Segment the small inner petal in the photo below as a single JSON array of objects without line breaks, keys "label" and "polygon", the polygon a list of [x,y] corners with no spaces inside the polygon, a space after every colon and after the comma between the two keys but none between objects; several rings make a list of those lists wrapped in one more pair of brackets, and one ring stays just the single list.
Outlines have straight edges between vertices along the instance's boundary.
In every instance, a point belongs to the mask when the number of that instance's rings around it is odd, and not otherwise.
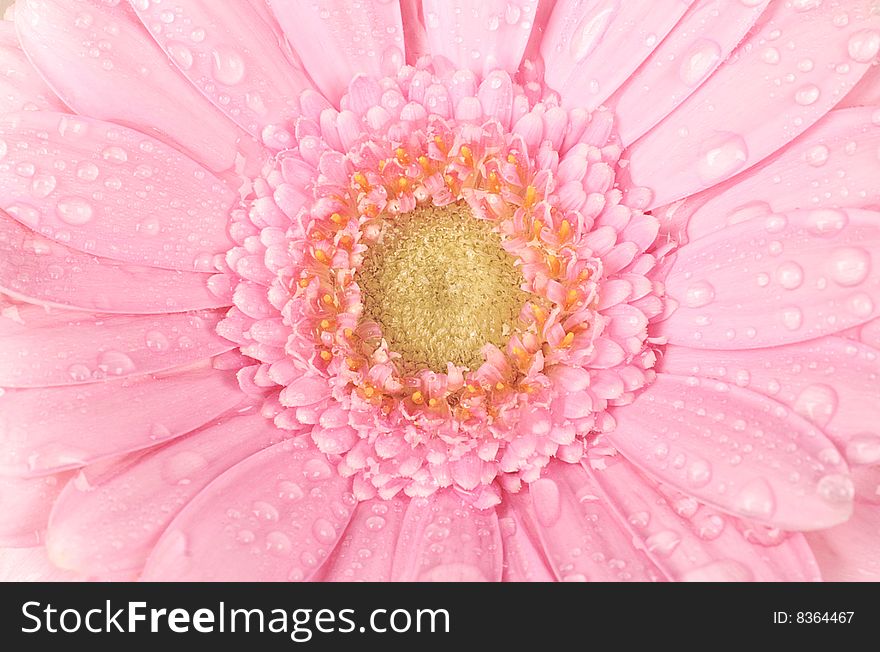
[{"label": "small inner petal", "polygon": [[489,221],[475,217],[463,201],[442,207],[427,205],[405,214],[386,225],[379,239],[369,250],[357,278],[363,296],[364,316],[378,324],[391,349],[401,355],[401,366],[406,372],[427,368],[440,372],[446,371],[448,362],[475,370],[483,361],[481,350],[487,343],[503,348],[515,326],[527,293],[520,289],[524,282],[513,257],[502,248],[500,235],[493,230]]}]

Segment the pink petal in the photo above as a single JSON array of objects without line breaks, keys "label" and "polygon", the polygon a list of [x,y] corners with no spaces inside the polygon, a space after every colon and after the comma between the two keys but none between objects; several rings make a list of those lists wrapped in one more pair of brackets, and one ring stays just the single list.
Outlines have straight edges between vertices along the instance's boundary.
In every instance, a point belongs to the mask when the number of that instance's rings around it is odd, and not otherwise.
[{"label": "pink petal", "polygon": [[191,431],[242,403],[243,397],[233,374],[213,369],[209,360],[200,364],[159,375],[137,376],[79,386],[42,389],[17,389],[4,391],[0,398],[0,473],[25,476],[40,475],[82,466],[95,460],[125,452],[147,448]]},{"label": "pink petal", "polygon": [[23,49],[30,60],[60,97],[78,113],[101,119],[158,130],[186,148],[212,170],[225,170],[232,165],[236,152],[236,141],[243,134],[180,75],[165,53],[152,40],[127,5],[110,6],[85,0],[24,0],[16,5],[16,25]]},{"label": "pink petal", "polygon": [[112,466],[103,473],[91,474],[87,469],[61,493],[50,522],[47,544],[52,560],[61,567],[73,569],[88,575],[102,577],[123,572],[139,572],[160,535],[180,510],[221,473],[280,438],[280,433],[271,421],[256,412],[208,425],[191,435],[183,437],[144,455],[131,464]]},{"label": "pink petal", "polygon": [[0,174],[0,207],[45,237],[52,238],[81,251],[126,262],[171,269],[213,271],[212,256],[226,252],[233,245],[226,232],[229,209],[238,198],[226,185],[192,160],[142,133],[99,121],[55,113],[27,112],[0,118],[0,137],[10,142]]},{"label": "pink petal", "polygon": [[615,119],[623,144],[630,144],[669,114],[707,79],[739,43],[767,6],[767,0],[752,2],[730,2],[726,0],[697,0],[664,40],[608,102],[615,110]]},{"label": "pink petal", "polygon": [[564,581],[656,581],[663,577],[643,553],[633,545],[632,538],[612,512],[595,484],[580,465],[553,460],[547,468],[545,476],[529,485],[528,494],[523,493],[510,497],[511,503],[521,515],[533,511],[535,525],[550,564],[558,578]]},{"label": "pink petal", "polygon": [[58,495],[73,474],[68,472],[36,478],[19,478],[7,476],[0,476],[0,546],[19,547],[36,546],[42,543],[50,511]]},{"label": "pink petal", "polygon": [[530,36],[538,0],[524,0],[518,3],[511,3],[506,0],[423,0],[423,9],[428,45],[432,54],[447,57],[456,68],[469,69],[479,75],[487,76],[492,70],[501,69],[513,74],[517,72]]},{"label": "pink petal", "polygon": [[880,578],[880,554],[877,543],[880,532],[880,506],[858,503],[852,518],[847,522],[830,529],[810,533],[806,535],[821,570],[824,579],[831,582],[852,581],[866,581],[877,582]]},{"label": "pink petal", "polygon": [[672,343],[698,348],[740,349],[765,347],[816,338],[864,323],[877,316],[880,305],[880,261],[873,261],[880,251],[880,214],[848,208],[843,211],[817,210],[759,217],[726,228],[692,242],[679,249],[666,281],[667,295],[678,305],[670,318],[660,324],[660,332]]},{"label": "pink petal", "polygon": [[319,573],[321,581],[344,582],[358,581],[379,582],[391,581],[394,552],[410,499],[405,496],[399,495],[387,500],[376,498],[359,503],[344,534],[328,562]]},{"label": "pink petal", "polygon": [[841,107],[865,106],[876,106],[880,105],[880,67],[874,65],[867,72],[840,104]]},{"label": "pink petal", "polygon": [[658,374],[657,379],[631,405],[613,410],[617,428],[608,435],[610,441],[631,461],[658,479],[725,511],[776,527],[794,530],[810,530],[833,526],[848,519],[852,510],[853,486],[846,466],[830,441],[806,420],[774,401],[759,394],[717,381]]},{"label": "pink petal", "polygon": [[[0,211],[0,290],[10,295],[40,303],[97,312],[147,314],[190,311],[228,305],[229,301],[208,291],[208,274],[158,269],[114,261],[75,251],[43,237],[20,225],[9,216]],[[29,212],[23,205],[17,209],[19,221]]]},{"label": "pink petal", "polygon": [[396,73],[396,68],[403,63],[404,42],[400,7],[398,2],[362,3],[356,10],[347,2],[335,0],[318,4],[309,0],[271,0],[270,5],[293,48],[302,60],[308,73],[319,89],[330,100],[336,104],[357,72],[380,77],[384,68],[391,67],[387,72]]},{"label": "pink petal", "polygon": [[509,582],[551,582],[557,580],[546,559],[537,529],[535,518],[530,504],[524,500],[515,505],[508,501],[503,501],[499,508],[499,528],[501,533],[504,558],[504,569],[502,581]]},{"label": "pink petal", "polygon": [[267,125],[285,122],[297,113],[299,95],[304,90],[312,87],[304,72],[288,59],[275,32],[254,9],[254,5],[246,2],[210,2],[206,0],[179,0],[175,5],[175,18],[169,22],[163,19],[168,8],[159,3],[134,2],[133,6],[146,27],[180,70],[200,91],[235,122],[257,137]]},{"label": "pink petal", "polygon": [[678,375],[691,375],[728,381],[766,395],[787,406],[822,429],[846,453],[851,466],[880,463],[880,432],[873,432],[880,420],[880,403],[877,399],[880,374],[880,351],[845,338],[832,336],[795,344],[758,350],[738,351],[701,350],[673,346],[668,347],[660,363],[663,373]]},{"label": "pink petal", "polygon": [[403,27],[405,46],[405,55],[406,63],[414,66],[421,57],[429,54],[426,31],[422,15],[422,0],[400,0],[401,16]]},{"label": "pink petal", "polygon": [[629,0],[622,2],[615,0],[599,0],[585,4],[580,0],[559,0],[555,5],[545,32],[541,47],[546,69],[545,74],[547,86],[561,94],[563,105],[569,108],[577,107],[593,110],[616,91],[651,53],[676,24],[693,0]]},{"label": "pink petal", "polygon": [[39,306],[23,304],[0,310],[0,338],[5,343],[0,349],[0,387],[42,387],[92,382],[114,372],[125,375],[161,372],[179,366],[187,365],[232,349],[234,344],[216,334],[215,329],[223,314],[219,311],[138,316],[134,315],[95,315],[58,310],[49,311]]},{"label": "pink petal", "polygon": [[671,496],[664,495],[656,484],[639,473],[624,459],[617,459],[594,471],[585,465],[589,474],[602,490],[639,545],[659,568],[673,581],[814,581],[819,579],[818,569],[809,547],[801,534],[790,535],[775,545],[763,545],[747,540],[732,518],[717,514],[688,497],[678,496],[678,503],[670,501]]},{"label": "pink petal", "polygon": [[398,539],[393,564],[392,575],[393,581],[500,581],[502,573],[501,541],[497,517],[493,509],[479,510],[464,501],[453,490],[441,489],[427,498],[414,498],[407,509]]},{"label": "pink petal", "polygon": [[15,112],[23,110],[44,110],[65,111],[66,107],[55,95],[42,79],[21,50],[13,23],[6,21],[0,21],[0,114]]},{"label": "pink petal", "polygon": [[725,64],[664,121],[630,148],[631,180],[636,185],[648,187],[654,191],[653,207],[662,205],[716,184],[753,165],[780,148],[809,127],[840,101],[866,71],[872,62],[859,55],[855,59],[848,50],[848,42],[864,30],[880,27],[880,16],[851,11],[846,25],[839,25],[840,8],[831,3],[814,3],[806,7],[808,15],[792,3],[779,2],[770,4],[755,28]]},{"label": "pink petal", "polygon": [[336,546],[351,516],[356,501],[348,491],[351,482],[341,477],[309,443],[307,437],[282,442],[255,454],[231,468],[212,482],[182,510],[165,532],[148,560],[142,579],[148,581],[162,580],[187,581],[297,581],[310,579]]},{"label": "pink petal", "polygon": [[0,548],[0,582],[48,582],[81,581],[85,579],[74,573],[57,569],[48,559],[45,547],[32,547],[30,548]]},{"label": "pink petal", "polygon": [[[692,212],[687,223],[687,234],[690,239],[695,239],[767,209],[777,212],[817,208],[856,208],[880,206],[880,186],[875,182],[880,175],[880,158],[877,153],[880,146],[880,113],[876,107],[834,110],[780,152],[739,176],[687,200],[682,215]],[[695,211],[687,210],[691,204]]]}]

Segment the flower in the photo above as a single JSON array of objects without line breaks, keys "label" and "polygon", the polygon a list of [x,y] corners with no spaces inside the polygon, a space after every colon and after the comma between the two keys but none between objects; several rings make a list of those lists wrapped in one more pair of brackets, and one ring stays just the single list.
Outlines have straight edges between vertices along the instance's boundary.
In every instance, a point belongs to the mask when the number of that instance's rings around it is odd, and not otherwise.
[{"label": "flower", "polygon": [[292,580],[792,580],[877,578],[880,361],[880,187],[879,9],[873,1],[644,2],[379,0],[375,2],[20,0],[0,27],[4,77],[0,97],[0,335],[0,545],[8,546],[0,571],[21,577]]}]

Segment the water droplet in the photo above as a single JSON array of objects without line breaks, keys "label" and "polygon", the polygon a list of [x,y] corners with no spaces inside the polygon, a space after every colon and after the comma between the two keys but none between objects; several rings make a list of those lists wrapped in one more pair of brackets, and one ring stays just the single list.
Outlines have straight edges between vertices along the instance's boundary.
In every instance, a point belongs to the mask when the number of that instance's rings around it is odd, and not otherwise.
[{"label": "water droplet", "polygon": [[286,501],[295,502],[301,500],[304,496],[304,491],[297,483],[287,480],[283,480],[278,483],[277,487],[278,497]]},{"label": "water droplet", "polygon": [[255,501],[252,505],[252,509],[255,516],[260,520],[273,522],[279,520],[279,511],[271,504],[264,501]]},{"label": "water droplet", "polygon": [[88,366],[81,364],[74,364],[68,367],[67,371],[70,378],[75,381],[80,382],[89,380],[91,377],[91,371]]},{"label": "water droplet", "polygon": [[42,199],[48,197],[54,190],[57,184],[56,178],[52,175],[43,175],[41,174],[34,177],[31,186],[32,194],[37,198]]},{"label": "water droplet", "polygon": [[212,51],[212,58],[213,64],[212,69],[214,78],[220,83],[225,85],[232,86],[236,85],[242,82],[245,76],[246,71],[245,62],[239,53],[231,49],[217,48]]},{"label": "water droplet", "polygon": [[278,531],[271,531],[266,536],[266,549],[270,552],[276,555],[282,556],[290,554],[293,547],[290,538],[282,532]]},{"label": "water droplet", "polygon": [[159,353],[164,353],[171,347],[168,339],[164,334],[157,330],[151,330],[146,333],[145,338],[145,344],[149,350]]},{"label": "water droplet", "polygon": [[236,536],[236,540],[240,543],[245,544],[249,544],[253,542],[256,538],[254,533],[250,530],[246,529],[242,529],[237,532]]},{"label": "water droplet", "polygon": [[90,182],[96,180],[99,175],[99,168],[93,162],[84,162],[79,164],[76,174],[79,179]]},{"label": "water droplet", "polygon": [[740,135],[730,132],[721,132],[703,142],[700,148],[700,154],[697,169],[702,180],[706,182],[718,181],[731,175],[743,167],[748,159],[748,149],[744,139]]},{"label": "water droplet", "polygon": [[780,315],[782,323],[788,330],[793,331],[797,330],[801,327],[803,320],[803,314],[801,310],[794,306],[789,306],[782,309]]},{"label": "water droplet", "polygon": [[800,265],[792,261],[780,265],[776,271],[776,279],[785,289],[792,290],[796,289],[802,285],[804,276],[803,270]]},{"label": "water droplet", "polygon": [[171,41],[166,46],[169,54],[176,64],[183,70],[189,70],[193,64],[193,55],[190,49],[182,43],[175,41]]},{"label": "water droplet", "polygon": [[830,151],[828,147],[824,145],[817,145],[810,148],[805,154],[805,159],[808,164],[813,167],[820,167],[826,164],[830,154]]},{"label": "water droplet", "polygon": [[328,545],[334,543],[337,537],[336,529],[332,523],[326,519],[320,518],[314,522],[312,529],[312,534],[318,542]]},{"label": "water droplet", "polygon": [[835,390],[827,384],[811,384],[804,388],[798,395],[793,405],[795,412],[821,427],[827,426],[836,411],[838,406],[838,396]]},{"label": "water droplet", "polygon": [[855,33],[849,38],[847,46],[849,56],[855,61],[861,63],[867,63],[876,57],[880,48],[880,33],[874,30],[866,29]]},{"label": "water droplet", "polygon": [[115,164],[120,164],[125,163],[128,159],[127,152],[122,148],[118,146],[109,146],[102,151],[102,158],[106,161]]},{"label": "water droplet", "polygon": [[846,287],[856,286],[865,280],[870,270],[871,264],[870,254],[865,249],[853,247],[843,247],[833,251],[827,264],[830,276],[837,284]]},{"label": "water droplet", "polygon": [[817,86],[813,84],[807,84],[798,89],[795,94],[795,100],[798,105],[807,106],[814,104],[819,99],[821,92]]},{"label": "water droplet", "polygon": [[710,464],[704,460],[696,460],[689,465],[687,472],[688,481],[693,487],[698,488],[706,486],[710,482],[712,475],[712,470]]},{"label": "water droplet", "polygon": [[366,519],[365,524],[366,528],[371,531],[378,531],[382,529],[386,525],[386,521],[384,517],[380,516],[372,516]]},{"label": "water droplet", "polygon": [[854,486],[850,476],[843,474],[831,474],[825,476],[820,479],[817,485],[817,492],[826,501],[832,503],[845,503],[849,502],[853,499],[855,492]]},{"label": "water droplet", "polygon": [[850,463],[856,465],[871,465],[880,463],[880,435],[866,432],[851,437],[847,443],[846,448],[846,456]]},{"label": "water droplet", "polygon": [[303,472],[306,478],[313,480],[324,480],[330,478],[332,475],[332,470],[328,463],[322,459],[318,458],[314,458],[307,461],[303,466]]},{"label": "water droplet", "polygon": [[681,541],[680,535],[670,530],[664,530],[651,535],[644,541],[649,552],[656,553],[662,556],[669,556],[675,549]]},{"label": "water droplet", "polygon": [[872,298],[867,293],[857,293],[850,297],[847,302],[848,310],[857,317],[862,318],[870,316],[874,311],[875,306]]},{"label": "water droplet", "polygon": [[815,235],[822,236],[831,236],[836,234],[842,230],[848,223],[848,218],[846,213],[842,211],[830,209],[818,209],[810,212],[808,216],[808,230]]},{"label": "water droplet", "polygon": [[715,296],[715,290],[713,286],[706,281],[698,281],[689,287],[684,298],[684,302],[688,307],[695,308],[706,306],[714,300]]},{"label": "water droplet", "polygon": [[707,39],[698,39],[684,55],[679,70],[679,77],[684,84],[690,87],[694,87],[704,80],[707,75],[714,69],[721,57],[721,49],[717,42]]},{"label": "water droplet", "polygon": [[763,51],[761,55],[761,59],[766,63],[773,65],[778,64],[781,59],[779,51],[776,47],[770,46]]},{"label": "water droplet", "polygon": [[588,14],[584,17],[576,28],[570,44],[570,54],[575,61],[579,62],[586,58],[599,43],[610,25],[616,13],[616,8],[612,3],[594,12]]},{"label": "water droplet", "polygon": [[757,478],[747,483],[738,493],[736,499],[736,508],[746,515],[754,517],[766,518],[771,516],[774,512],[776,508],[775,497],[772,489],[765,479],[761,478]]},{"label": "water droplet", "polygon": [[100,354],[98,361],[98,368],[110,375],[119,376],[132,373],[136,368],[134,363],[128,355],[120,351],[110,350]]}]

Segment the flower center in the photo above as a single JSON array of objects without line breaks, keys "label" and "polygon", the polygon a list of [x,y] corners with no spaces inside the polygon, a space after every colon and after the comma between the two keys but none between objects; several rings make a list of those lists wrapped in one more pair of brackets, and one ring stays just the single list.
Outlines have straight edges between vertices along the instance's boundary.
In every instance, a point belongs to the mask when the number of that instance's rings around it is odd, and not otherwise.
[{"label": "flower center", "polygon": [[489,221],[476,218],[464,201],[441,207],[430,205],[417,208],[386,224],[375,244],[368,250],[357,278],[362,294],[365,317],[379,324],[390,348],[401,356],[401,368],[411,373],[426,368],[439,372],[446,371],[448,362],[475,370],[483,361],[481,351],[487,343],[503,348],[512,331],[527,294],[520,288],[524,281],[514,264],[515,259],[502,248],[500,235],[493,230]]}]

